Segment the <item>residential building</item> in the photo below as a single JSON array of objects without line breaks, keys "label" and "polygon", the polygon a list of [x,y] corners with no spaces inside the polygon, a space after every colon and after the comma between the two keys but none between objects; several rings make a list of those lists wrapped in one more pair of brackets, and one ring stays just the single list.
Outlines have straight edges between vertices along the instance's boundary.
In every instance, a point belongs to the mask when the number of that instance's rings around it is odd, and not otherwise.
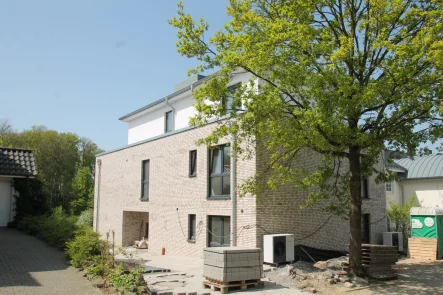
[{"label": "residential building", "polygon": [[[204,82],[206,78],[197,75],[178,85],[174,93],[124,116],[120,120],[128,124],[128,145],[97,155],[94,228],[102,234],[114,230],[117,244],[130,245],[143,237],[148,238],[150,252],[159,253],[165,248],[166,254],[199,257],[203,254],[201,249],[208,246],[231,245],[236,237],[237,246],[262,247],[264,234],[291,233],[295,235],[295,243],[327,250],[347,251],[349,243],[349,222],[325,213],[319,206],[303,210],[299,209],[306,199],[307,193],[288,184],[259,198],[251,195],[231,197],[231,181],[235,181],[237,186],[266,167],[266,158],[257,153],[249,159],[238,159],[235,166],[236,174],[232,173],[230,158],[230,138],[223,139],[215,149],[209,149],[205,146],[197,145],[196,141],[210,134],[220,122],[215,120],[200,128],[188,126],[189,118],[195,114],[193,90]],[[386,206],[384,186],[370,179],[365,182],[365,197],[363,201],[363,235],[365,242],[381,242],[381,233],[386,230],[385,214]],[[305,151],[300,156],[300,164],[314,172],[321,157],[311,152]],[[230,84],[246,83],[251,77],[246,73],[237,73]],[[233,211],[233,199],[237,203]]]},{"label": "residential building", "polygon": [[397,179],[391,182],[386,183],[386,198],[389,206],[389,200],[401,205],[405,203],[411,198],[415,198],[419,205],[423,207],[438,207],[443,208],[443,154],[435,154],[426,156],[416,157],[412,159],[407,157],[395,160],[393,163],[388,164],[388,169],[397,174]]},{"label": "residential building", "polygon": [[27,178],[25,177],[33,178],[37,174],[34,156],[32,150],[24,149],[0,147],[0,227],[5,227],[10,222],[12,222],[15,215],[15,203],[13,197],[15,193],[13,185],[13,180],[16,178]]}]

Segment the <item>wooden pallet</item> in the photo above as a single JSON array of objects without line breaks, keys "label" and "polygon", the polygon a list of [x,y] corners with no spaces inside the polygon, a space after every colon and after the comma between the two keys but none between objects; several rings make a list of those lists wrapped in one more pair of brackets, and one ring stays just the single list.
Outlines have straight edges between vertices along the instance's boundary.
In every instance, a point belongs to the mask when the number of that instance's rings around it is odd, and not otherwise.
[{"label": "wooden pallet", "polygon": [[206,277],[206,281],[203,282],[203,287],[206,288],[210,288],[212,292],[213,291],[219,291],[223,294],[225,294],[229,292],[229,291],[240,290],[245,290],[251,287],[255,287],[260,288],[264,286],[263,282],[259,279],[249,280],[234,281],[226,282],[221,282],[213,279],[207,278]]},{"label": "wooden pallet", "polygon": [[432,260],[437,260],[437,238],[421,238],[415,237],[413,238],[409,238],[408,249],[410,257],[415,259]]}]

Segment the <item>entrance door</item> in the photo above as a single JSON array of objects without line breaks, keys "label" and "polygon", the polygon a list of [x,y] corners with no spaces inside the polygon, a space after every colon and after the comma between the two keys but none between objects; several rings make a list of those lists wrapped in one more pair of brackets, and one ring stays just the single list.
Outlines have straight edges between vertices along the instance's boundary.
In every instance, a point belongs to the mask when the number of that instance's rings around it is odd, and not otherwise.
[{"label": "entrance door", "polygon": [[11,201],[11,185],[9,181],[0,181],[0,227],[5,227],[9,221]]}]

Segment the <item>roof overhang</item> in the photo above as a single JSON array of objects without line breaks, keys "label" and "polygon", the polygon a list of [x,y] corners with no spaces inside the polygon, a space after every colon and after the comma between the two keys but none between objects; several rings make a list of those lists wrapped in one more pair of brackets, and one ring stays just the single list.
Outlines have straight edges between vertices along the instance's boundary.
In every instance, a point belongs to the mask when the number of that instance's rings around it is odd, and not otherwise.
[{"label": "roof overhang", "polygon": [[152,108],[170,99],[172,99],[186,92],[191,90],[195,87],[201,85],[204,81],[208,80],[211,76],[207,76],[203,78],[194,83],[183,88],[165,97],[151,103],[145,106],[127,114],[119,118],[119,120],[124,122],[128,122],[144,114],[149,112]]}]

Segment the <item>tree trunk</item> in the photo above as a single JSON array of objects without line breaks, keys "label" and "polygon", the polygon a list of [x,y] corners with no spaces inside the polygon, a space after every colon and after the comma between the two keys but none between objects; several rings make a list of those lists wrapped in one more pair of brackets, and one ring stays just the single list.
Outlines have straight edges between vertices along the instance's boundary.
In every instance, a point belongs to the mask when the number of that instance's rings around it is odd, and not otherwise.
[{"label": "tree trunk", "polygon": [[349,164],[351,176],[350,181],[351,204],[350,211],[350,244],[349,248],[350,264],[350,269],[352,275],[359,276],[363,276],[361,245],[361,205],[362,201],[361,190],[361,171],[360,152],[360,148],[356,147],[351,147],[349,151]]}]

